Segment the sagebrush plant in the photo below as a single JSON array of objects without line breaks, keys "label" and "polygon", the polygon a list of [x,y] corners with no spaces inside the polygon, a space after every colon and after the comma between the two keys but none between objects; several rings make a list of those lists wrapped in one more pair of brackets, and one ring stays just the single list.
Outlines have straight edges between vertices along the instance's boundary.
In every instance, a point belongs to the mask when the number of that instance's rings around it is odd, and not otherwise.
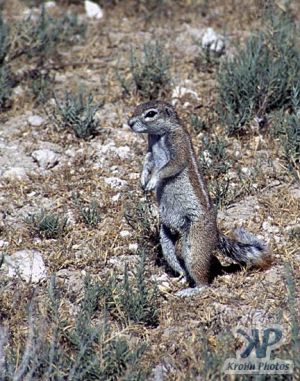
[{"label": "sagebrush plant", "polygon": [[158,326],[158,313],[157,286],[154,284],[150,287],[146,285],[145,262],[146,251],[141,249],[139,253],[140,256],[138,265],[134,273],[134,282],[129,280],[128,268],[125,264],[123,286],[121,292],[121,304],[127,318],[137,323],[142,323],[148,326]]},{"label": "sagebrush plant", "polygon": [[37,104],[43,104],[52,96],[53,92],[54,75],[53,75],[48,71],[43,71],[37,70],[39,71],[34,71],[30,76],[30,86],[33,97]]},{"label": "sagebrush plant", "polygon": [[219,103],[218,107],[220,118],[226,126],[229,134],[239,134],[246,131],[247,123],[256,118],[258,122],[263,122],[270,111],[290,106],[292,89],[300,76],[300,52],[297,48],[297,38],[296,27],[287,13],[271,10],[268,14],[264,30],[258,32],[247,40],[245,47],[239,48],[237,53],[231,58],[229,58],[221,65],[218,76]]},{"label": "sagebrush plant", "polygon": [[300,173],[299,169],[300,165],[300,83],[299,81],[293,89],[291,99],[291,107],[289,112],[285,112],[281,111],[275,115],[274,122],[273,135],[278,138],[282,147],[284,157],[292,174],[296,177],[296,179],[300,180]]},{"label": "sagebrush plant", "polygon": [[9,51],[10,45],[10,30],[8,25],[3,18],[1,11],[0,12],[0,65],[2,65]]},{"label": "sagebrush plant", "polygon": [[87,226],[96,227],[101,220],[101,214],[100,207],[99,203],[95,200],[93,200],[87,204],[81,201],[76,193],[73,194],[73,199],[75,204],[79,211],[80,217],[82,220]]},{"label": "sagebrush plant", "polygon": [[66,128],[72,130],[77,138],[87,139],[93,137],[99,133],[98,127],[99,123],[96,117],[96,113],[103,104],[95,104],[92,94],[87,94],[84,90],[80,89],[77,93],[66,92],[63,100],[59,100],[55,95],[55,100],[56,108],[54,118],[58,128]]},{"label": "sagebrush plant", "polygon": [[206,130],[207,127],[204,121],[196,114],[192,114],[194,113],[190,114],[190,124],[192,127],[195,133],[198,134],[203,131]]},{"label": "sagebrush plant", "polygon": [[151,200],[147,197],[146,199],[138,202],[134,202],[134,200],[130,200],[126,206],[124,216],[127,223],[133,230],[137,233],[139,246],[142,248],[146,248],[150,250],[158,247],[159,243],[159,231],[158,222],[156,216],[155,216],[151,207]]},{"label": "sagebrush plant", "polygon": [[8,69],[4,66],[3,66],[1,67],[0,68],[0,112],[4,110],[10,106],[11,102],[10,103],[10,98],[12,93],[13,85],[13,81],[11,77],[11,75]]},{"label": "sagebrush plant", "polygon": [[25,220],[26,222],[32,230],[33,234],[37,234],[42,238],[52,239],[50,238],[57,238],[65,233],[67,229],[68,222],[68,218],[64,216],[44,210],[41,210],[40,212],[33,214],[28,215]]},{"label": "sagebrush plant", "polygon": [[205,177],[209,179],[208,184],[209,191],[212,196],[214,203],[217,208],[223,207],[229,204],[232,200],[234,196],[230,187],[230,182],[227,174],[229,169],[231,169],[234,163],[226,148],[226,142],[223,137],[205,135],[203,141],[204,150],[202,150],[199,159],[200,166],[202,169]]},{"label": "sagebrush plant", "polygon": [[86,25],[79,21],[77,16],[72,14],[67,14],[62,17],[54,17],[48,14],[45,8],[44,4],[42,4],[40,13],[37,18],[30,16],[20,22],[15,26],[16,36],[10,57],[10,61],[25,54],[29,59],[34,57],[38,59],[38,63],[41,67],[48,58],[52,56],[58,52],[59,44],[74,43],[85,34]]},{"label": "sagebrush plant", "polygon": [[135,52],[132,47],[129,62],[131,79],[127,81],[118,74],[118,78],[124,91],[128,94],[135,92],[145,99],[155,99],[167,95],[170,90],[171,81],[170,68],[171,63],[170,56],[166,53],[166,49],[162,43],[156,41],[144,44],[144,45],[139,53]]},{"label": "sagebrush plant", "polygon": [[[105,381],[128,380],[143,380],[149,372],[145,369],[139,369],[139,362],[146,348],[144,343],[133,345],[124,337],[114,335],[110,328],[105,311],[98,311],[99,287],[89,276],[85,280],[83,297],[73,323],[71,323],[62,316],[61,307],[62,296],[57,287],[55,278],[51,277],[47,303],[47,316],[36,318],[40,313],[33,307],[34,301],[30,304],[29,313],[29,332],[24,342],[16,344],[9,335],[8,329],[0,328],[0,343],[1,363],[0,372],[1,380],[10,381],[38,381],[42,380],[57,381],[90,381],[94,380]],[[101,321],[96,324],[92,321],[97,314]]]},{"label": "sagebrush plant", "polygon": [[201,41],[195,40],[194,39],[195,44],[199,47],[199,52],[194,61],[195,68],[199,71],[203,72],[207,72],[210,73],[214,71],[219,64],[220,62],[220,57],[213,52],[209,47],[205,48],[202,47],[202,45]]}]

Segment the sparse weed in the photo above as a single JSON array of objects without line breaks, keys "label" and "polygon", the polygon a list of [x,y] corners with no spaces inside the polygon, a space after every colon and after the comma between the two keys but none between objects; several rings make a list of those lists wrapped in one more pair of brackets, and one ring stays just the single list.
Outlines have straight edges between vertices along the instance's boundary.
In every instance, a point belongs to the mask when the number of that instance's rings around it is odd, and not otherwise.
[{"label": "sparse weed", "polygon": [[300,72],[299,53],[297,49],[295,27],[290,18],[287,14],[279,14],[273,10],[269,16],[264,30],[249,38],[244,48],[240,48],[235,56],[226,60],[220,69],[218,77],[219,99],[219,116],[226,126],[229,134],[238,134],[245,131],[247,123],[254,118],[265,120],[266,114],[273,110],[279,109],[284,106],[289,106],[292,89],[298,80]]},{"label": "sparse weed", "polygon": [[195,133],[198,134],[206,129],[206,125],[204,121],[197,115],[195,114],[191,114],[190,117],[190,123]]},{"label": "sparse weed", "polygon": [[220,59],[210,48],[202,48],[202,44],[198,41],[195,41],[195,43],[199,48],[199,52],[194,61],[195,68],[199,71],[203,72],[207,72],[209,73],[213,72],[215,68],[219,65]]},{"label": "sparse weed", "polygon": [[233,165],[233,160],[227,153],[225,140],[221,137],[207,138],[209,137],[205,135],[203,144],[206,149],[201,152],[199,160],[200,164],[205,176],[209,178],[208,187],[213,199],[215,206],[219,208],[229,204],[232,200],[233,196],[230,186],[230,182],[227,175],[228,171]]},{"label": "sparse weed", "polygon": [[281,144],[283,151],[284,157],[292,174],[300,181],[299,163],[300,165],[300,114],[299,116],[300,108],[300,83],[298,83],[297,87],[293,88],[291,99],[291,113],[285,113],[282,111],[278,112],[275,118],[275,123],[273,131],[274,136],[278,138]]},{"label": "sparse weed", "polygon": [[131,80],[127,81],[118,74],[118,78],[124,91],[128,94],[131,94],[132,89],[142,97],[148,99],[154,99],[168,94],[171,82],[170,69],[170,57],[166,54],[164,46],[157,42],[144,44],[141,54],[136,54],[133,49],[131,49],[130,60],[130,66]]},{"label": "sparse weed", "polygon": [[98,134],[98,122],[95,115],[98,110],[104,104],[95,104],[91,94],[86,94],[81,89],[76,95],[66,91],[64,100],[60,101],[55,97],[56,106],[55,121],[59,128],[61,127],[73,130],[77,138],[87,139]]},{"label": "sparse weed", "polygon": [[31,16],[19,23],[16,28],[17,38],[15,40],[13,48],[13,52],[10,58],[12,60],[20,56],[25,55],[30,58],[34,57],[38,57],[38,65],[42,66],[47,58],[57,53],[58,46],[63,43],[75,43],[85,32],[86,26],[78,21],[77,15],[65,15],[64,17],[54,18],[47,13],[44,5],[42,5],[40,14],[36,19]]},{"label": "sparse weed", "polygon": [[23,380],[34,381],[42,380],[59,381],[67,380],[72,381],[90,381],[95,380],[106,381],[126,380],[130,376],[134,379],[143,379],[147,374],[147,370],[138,369],[139,361],[146,348],[145,344],[132,345],[122,336],[115,336],[111,331],[106,315],[102,313],[101,323],[96,325],[93,321],[98,304],[99,295],[99,286],[88,277],[85,282],[83,299],[79,306],[78,312],[75,317],[75,323],[69,324],[65,317],[62,317],[61,308],[61,296],[56,285],[55,278],[52,278],[49,290],[48,315],[44,320],[35,318],[32,306],[29,321],[29,332],[25,343],[18,345],[11,345],[10,338],[7,330],[0,328],[0,342],[1,364],[0,372],[1,380],[8,381],[12,380],[19,381]]},{"label": "sparse weed", "polygon": [[124,216],[128,225],[136,232],[139,239],[139,247],[145,247],[149,249],[156,247],[159,243],[158,225],[157,220],[151,208],[151,202],[148,198],[144,201],[140,201],[136,204],[130,202],[127,206],[125,210]]},{"label": "sparse weed", "polygon": [[0,66],[0,112],[4,110],[10,106],[10,97],[12,93],[13,83],[11,76],[9,72],[6,67],[2,66],[1,68]]},{"label": "sparse weed", "polygon": [[37,72],[35,71],[31,76],[31,85],[30,83],[32,93],[35,100],[38,104],[42,103],[43,104],[50,98],[53,93],[53,88],[52,88],[54,80],[54,77],[48,72],[39,71]]},{"label": "sparse weed", "polygon": [[49,239],[53,238],[57,238],[63,234],[66,230],[68,222],[67,218],[54,213],[47,212],[43,209],[41,212],[34,214],[29,215],[25,220],[28,225],[32,228],[34,234],[38,234],[40,237]]},{"label": "sparse weed", "polygon": [[78,207],[80,214],[81,218],[86,225],[89,226],[94,227],[98,225],[98,224],[101,220],[100,208],[98,203],[95,199],[88,204],[90,205],[85,205],[79,200],[77,196],[73,196],[76,206]]},{"label": "sparse weed", "polygon": [[135,279],[134,286],[129,280],[127,264],[125,266],[124,275],[124,279],[121,297],[121,304],[128,319],[138,323],[143,323],[149,326],[157,326],[158,322],[157,297],[157,288],[155,284],[150,292],[146,285],[145,278],[145,250],[140,250],[140,260],[138,266],[134,275]]},{"label": "sparse weed", "polygon": [[10,30],[7,24],[4,20],[0,11],[0,65],[2,65],[9,51],[10,45]]}]

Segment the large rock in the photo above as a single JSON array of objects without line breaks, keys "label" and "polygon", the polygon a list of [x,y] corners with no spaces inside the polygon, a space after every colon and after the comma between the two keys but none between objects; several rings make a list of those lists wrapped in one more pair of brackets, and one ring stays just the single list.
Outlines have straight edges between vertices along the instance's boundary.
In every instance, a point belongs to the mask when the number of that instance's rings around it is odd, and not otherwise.
[{"label": "large rock", "polygon": [[27,282],[31,282],[36,283],[46,278],[47,274],[45,265],[42,257],[40,252],[36,250],[21,250],[16,252],[9,256],[4,256],[4,267],[7,271],[7,275],[11,278],[19,277]]},{"label": "large rock", "polygon": [[45,170],[50,169],[57,165],[59,161],[59,155],[53,151],[49,149],[40,149],[35,151],[31,153],[31,155],[41,168]]}]

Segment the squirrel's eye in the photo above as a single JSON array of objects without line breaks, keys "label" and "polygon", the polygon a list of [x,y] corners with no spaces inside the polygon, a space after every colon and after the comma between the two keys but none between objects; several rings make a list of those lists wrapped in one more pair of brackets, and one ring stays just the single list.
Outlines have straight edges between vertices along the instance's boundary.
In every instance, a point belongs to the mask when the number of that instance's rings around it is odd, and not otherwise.
[{"label": "squirrel's eye", "polygon": [[156,111],[152,110],[148,112],[147,113],[145,116],[145,118],[152,118],[158,113]]}]

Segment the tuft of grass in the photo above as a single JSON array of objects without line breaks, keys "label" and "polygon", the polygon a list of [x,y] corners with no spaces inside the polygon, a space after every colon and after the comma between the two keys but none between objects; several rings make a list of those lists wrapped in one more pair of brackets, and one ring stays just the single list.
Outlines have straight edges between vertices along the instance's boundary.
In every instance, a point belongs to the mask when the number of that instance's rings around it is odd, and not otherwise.
[{"label": "tuft of grass", "polygon": [[159,229],[158,222],[151,208],[151,201],[148,197],[144,201],[140,201],[136,204],[132,199],[126,206],[124,216],[127,223],[136,233],[139,240],[138,242],[140,247],[147,248],[147,249],[156,248],[159,244]]},{"label": "tuft of grass", "polygon": [[219,102],[218,106],[220,118],[227,127],[228,134],[239,134],[245,132],[247,124],[254,118],[259,121],[264,121],[270,111],[289,106],[292,90],[299,77],[300,71],[300,53],[297,49],[295,26],[287,13],[278,13],[273,10],[268,17],[265,29],[250,37],[247,41],[245,47],[239,49],[237,53],[233,58],[229,58],[221,65],[218,76]]},{"label": "tuft of grass", "polygon": [[196,40],[195,39],[195,43],[199,48],[199,52],[197,56],[195,57],[194,61],[194,65],[197,71],[203,72],[212,73],[218,66],[220,62],[220,57],[215,54],[209,47],[205,48],[202,47],[202,43],[200,41]]},{"label": "tuft of grass", "polygon": [[139,55],[131,48],[130,60],[129,60],[131,80],[127,81],[118,74],[118,79],[124,91],[129,95],[133,92],[138,94],[145,99],[153,99],[165,96],[169,93],[171,84],[170,65],[171,61],[169,55],[167,55],[165,47],[158,41],[144,44],[142,50]]},{"label": "tuft of grass", "polygon": [[31,91],[33,95],[35,101],[39,104],[43,104],[52,96],[53,92],[52,88],[54,80],[54,76],[52,75],[47,71],[34,71],[30,76],[31,81],[30,82]]},{"label": "tuft of grass", "polygon": [[60,216],[60,215],[42,210],[41,212],[34,214],[29,215],[25,220],[27,224],[32,228],[33,234],[37,234],[42,238],[52,239],[50,238],[57,238],[63,234],[66,230],[68,222],[67,217]]},{"label": "tuft of grass", "polygon": [[300,108],[300,83],[298,82],[297,86],[293,88],[291,99],[292,106],[291,107],[291,111],[289,113],[285,113],[282,111],[278,112],[275,118],[275,123],[273,131],[273,135],[278,138],[280,143],[282,147],[284,157],[288,165],[289,169],[296,179],[300,180],[300,174],[299,170],[300,160],[300,116],[299,112]]},{"label": "tuft of grass", "polygon": [[78,209],[82,220],[87,226],[96,227],[101,220],[101,216],[99,203],[95,200],[93,200],[87,205],[86,205],[81,201],[76,193],[74,193],[73,196],[74,202]]},{"label": "tuft of grass", "polygon": [[195,133],[196,134],[198,135],[199,133],[205,131],[207,127],[204,121],[196,114],[193,114],[193,112],[190,116],[190,123]]},{"label": "tuft of grass", "polygon": [[83,90],[79,90],[78,94],[73,94],[69,92],[66,92],[63,100],[59,100],[55,97],[56,108],[54,117],[58,127],[66,128],[72,130],[77,138],[86,139],[93,137],[99,133],[97,128],[99,123],[96,118],[96,113],[103,104],[95,104],[91,94],[85,94]]},{"label": "tuft of grass", "polygon": [[1,364],[0,370],[1,380],[29,381],[50,380],[89,381],[96,380],[103,381],[130,380],[140,380],[145,379],[149,372],[145,369],[141,370],[139,366],[140,360],[146,349],[145,343],[133,345],[124,337],[112,334],[105,312],[101,314],[101,323],[95,324],[93,320],[98,309],[98,300],[100,296],[98,284],[93,282],[90,277],[86,278],[84,284],[84,293],[77,312],[72,323],[62,316],[61,307],[62,299],[54,277],[52,277],[48,293],[47,307],[47,317],[38,320],[36,316],[40,311],[35,313],[32,302],[29,309],[29,330],[24,342],[16,343],[7,330],[0,327],[0,342]]},{"label": "tuft of grass", "polygon": [[101,217],[99,205],[94,199],[88,206],[80,208],[80,212],[82,219],[86,225],[94,227],[98,225],[98,224],[101,220]]},{"label": "tuft of grass", "polygon": [[10,45],[10,30],[8,25],[3,18],[3,17],[0,11],[0,65],[2,65],[9,51]]},{"label": "tuft of grass", "polygon": [[146,286],[145,273],[145,257],[146,253],[145,250],[140,250],[140,260],[134,275],[135,280],[133,285],[129,280],[127,264],[125,266],[124,273],[124,277],[121,298],[121,305],[129,321],[131,320],[137,323],[142,323],[148,326],[152,326],[154,327],[158,325],[157,293],[157,288],[155,284],[151,290]]},{"label": "tuft of grass", "polygon": [[10,99],[12,93],[13,83],[10,73],[6,67],[2,66],[1,68],[0,66],[0,112],[10,107],[11,104]]},{"label": "tuft of grass", "polygon": [[204,139],[203,144],[206,149],[202,151],[199,158],[199,162],[205,176],[209,179],[208,186],[210,193],[212,196],[215,206],[219,208],[223,207],[231,203],[234,196],[230,187],[230,181],[227,175],[228,171],[233,167],[233,161],[226,149],[226,143],[223,137],[211,137],[205,136]]},{"label": "tuft of grass", "polygon": [[68,44],[77,42],[85,33],[86,25],[80,22],[79,21],[77,15],[67,14],[65,16],[56,18],[50,15],[46,12],[44,4],[42,4],[40,13],[36,19],[31,16],[19,23],[16,27],[16,32],[17,36],[10,61],[23,55],[27,56],[29,58],[37,57],[39,61],[39,65],[43,65],[46,60],[57,53],[60,44]]}]

